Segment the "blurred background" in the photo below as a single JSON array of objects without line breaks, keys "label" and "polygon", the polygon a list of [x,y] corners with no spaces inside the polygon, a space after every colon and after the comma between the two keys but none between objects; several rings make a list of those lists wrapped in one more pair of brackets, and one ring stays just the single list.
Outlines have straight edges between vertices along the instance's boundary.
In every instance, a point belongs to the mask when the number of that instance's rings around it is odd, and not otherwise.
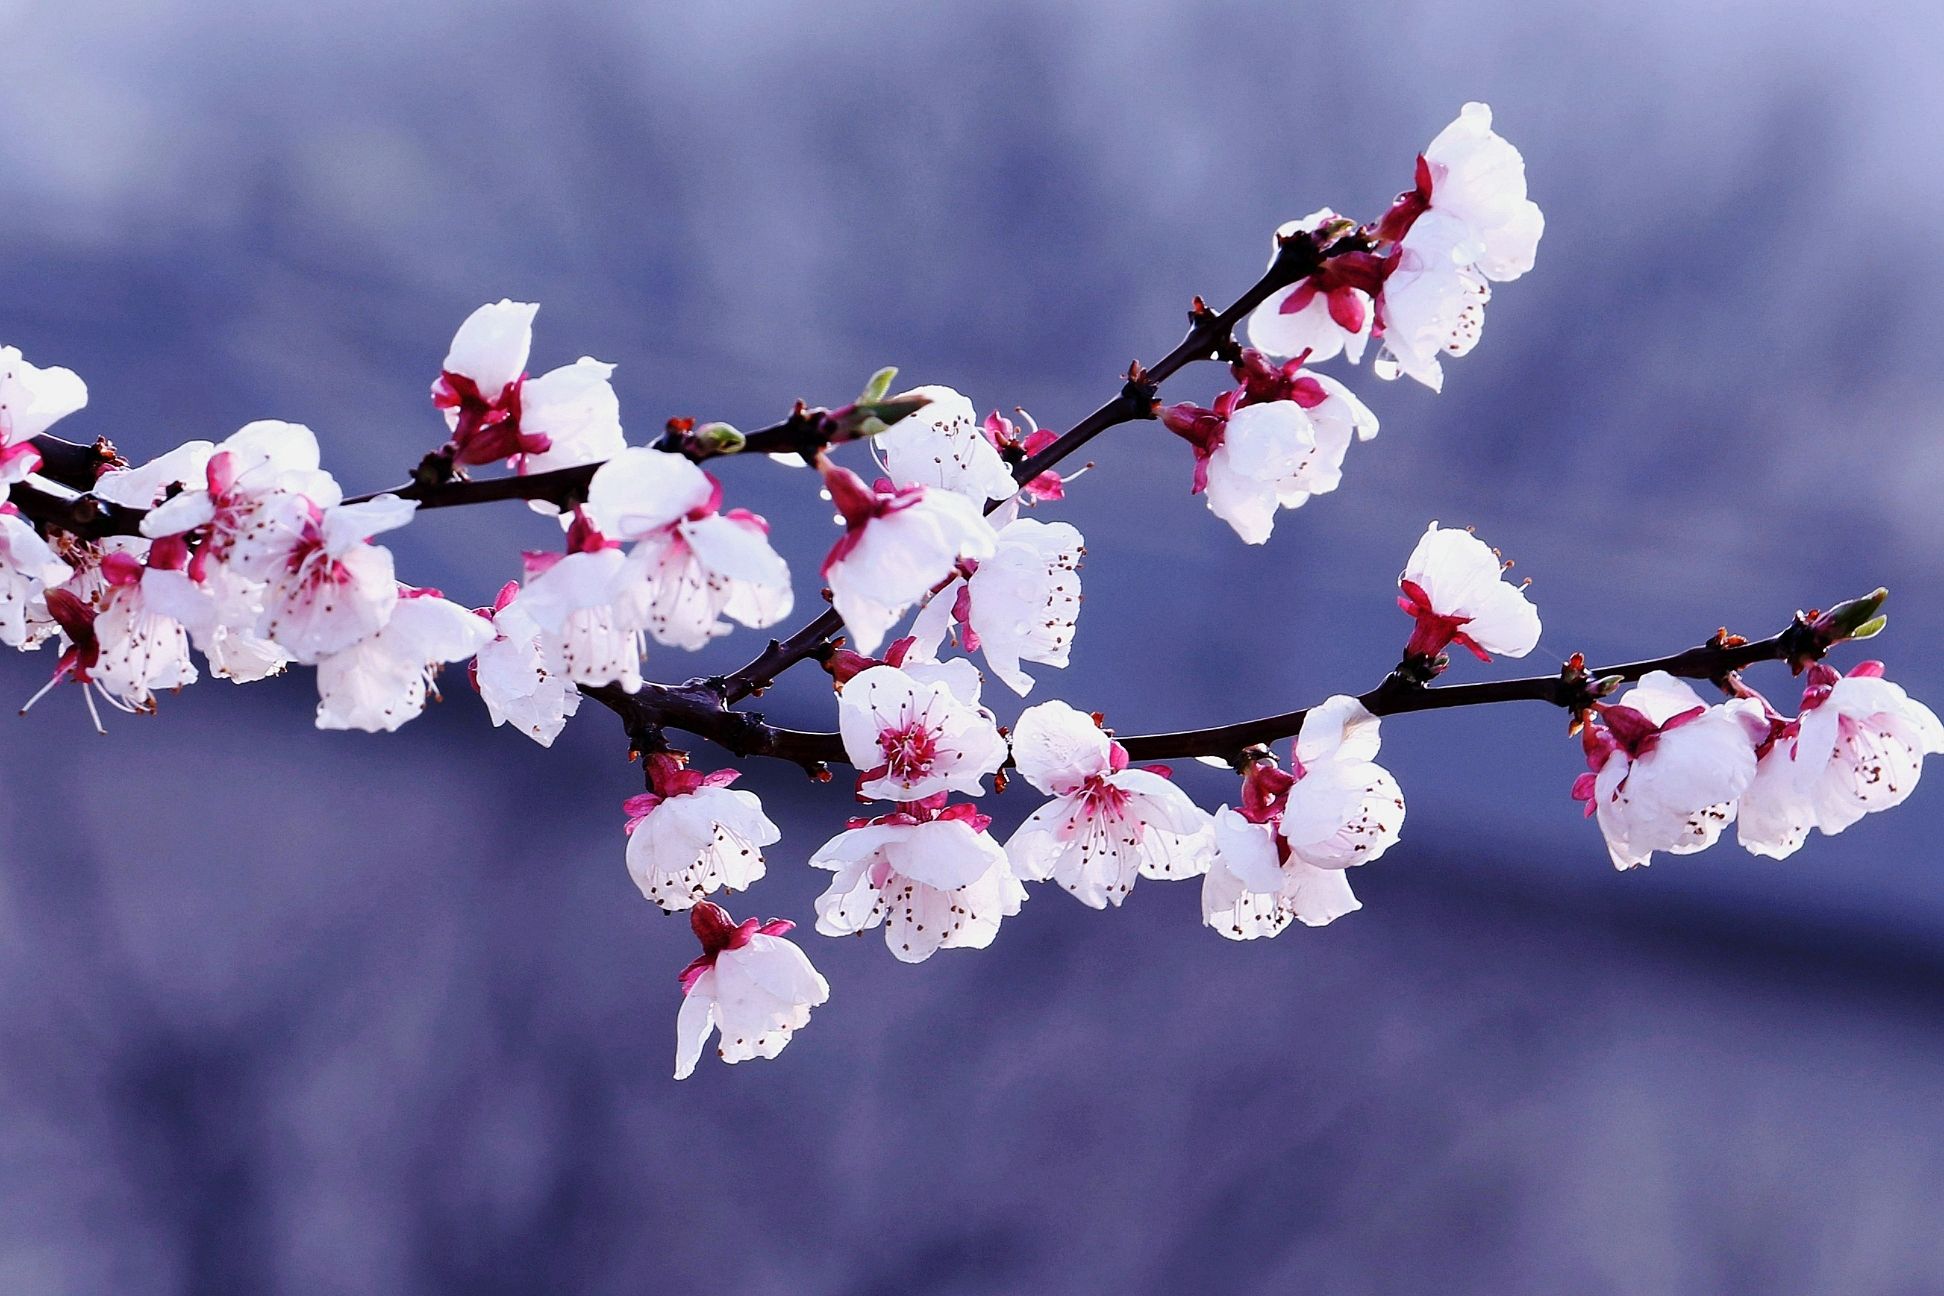
[{"label": "blurred background", "polygon": [[[1088,535],[1087,604],[1070,672],[1044,685],[1134,731],[1238,718],[1374,684],[1406,634],[1391,582],[1427,520],[1474,525],[1528,574],[1548,627],[1536,662],[1667,652],[1725,626],[1766,635],[1795,610],[1890,585],[1891,633],[1873,646],[1917,696],[1944,702],[1938,381],[1943,12],[1929,4],[1651,0],[1619,6],[1223,3],[323,3],[163,0],[83,6],[2,1],[0,338],[87,378],[93,403],[61,432],[110,436],[134,459],[265,416],[311,424],[348,489],[393,483],[443,432],[425,394],[459,320],[501,295],[542,302],[533,366],[611,359],[634,440],[678,413],[759,426],[803,399],[840,403],[881,363],[1064,427],[1174,342],[1191,293],[1225,302],[1259,271],[1275,224],[1323,205],[1371,218],[1410,180],[1413,154],[1474,97],[1523,151],[1549,224],[1535,273],[1498,291],[1479,350],[1450,366],[1443,397],[1340,369],[1384,420],[1380,438],[1351,450],[1345,484],[1248,549],[1188,494],[1190,455],[1156,426],[1113,431],[1062,513]],[[1043,889],[989,949],[900,966],[878,941],[805,940],[834,994],[780,1060],[668,1079],[687,927],[643,902],[625,874],[619,801],[639,786],[614,719],[590,706],[551,752],[497,729],[455,673],[445,703],[395,737],[315,733],[310,672],[244,690],[208,681],[98,739],[71,693],[0,729],[0,1293],[421,1292],[1933,1292],[1944,1288],[1944,891],[1937,874],[1944,773],[1909,804],[1776,864],[1723,848],[1618,876],[1567,791],[1582,763],[1555,712],[1510,708],[1390,721],[1384,758],[1411,796],[1403,843],[1352,879],[1366,908],[1329,928],[1236,947],[1201,928],[1195,886],[1147,883],[1107,916]],[[393,540],[404,576],[483,604],[545,525],[512,506],[430,516]],[[801,863],[852,807],[785,766],[748,771],[787,835],[738,913],[807,919],[824,879]],[[802,578],[831,536],[809,476],[757,461],[725,469],[731,502],[767,513]],[[771,695],[771,717],[824,727],[829,697],[811,677]],[[734,663],[761,644],[749,633],[691,660],[651,655],[664,679]],[[50,653],[0,664],[6,691],[25,699],[53,665]],[[1168,387],[1169,400],[1212,397],[1221,375],[1205,366]],[[1199,766],[1183,776],[1213,806],[1229,781]],[[1033,802],[991,798],[1003,830]]]}]

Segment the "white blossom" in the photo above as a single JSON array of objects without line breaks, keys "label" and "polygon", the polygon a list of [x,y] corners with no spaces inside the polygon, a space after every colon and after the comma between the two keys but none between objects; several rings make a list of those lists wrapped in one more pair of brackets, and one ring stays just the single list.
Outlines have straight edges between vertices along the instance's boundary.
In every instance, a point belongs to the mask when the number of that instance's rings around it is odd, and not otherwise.
[{"label": "white blossom", "polygon": [[1297,370],[1284,381],[1292,398],[1242,405],[1228,414],[1218,441],[1206,456],[1203,472],[1208,508],[1228,523],[1246,543],[1263,544],[1271,534],[1277,508],[1301,508],[1311,497],[1333,491],[1340,485],[1343,460],[1352,441],[1374,438],[1379,426],[1375,415],[1339,381],[1305,370]]},{"label": "white blossom", "polygon": [[631,694],[643,686],[640,668],[644,650],[642,624],[645,617],[639,577],[619,548],[606,545],[548,557],[544,565],[529,565],[526,585],[511,606],[537,626],[546,670],[580,685],[616,684]]},{"label": "white blossom", "polygon": [[987,819],[961,804],[927,820],[903,812],[838,834],[811,856],[810,865],[836,873],[828,889],[816,900],[817,931],[828,936],[851,935],[884,925],[887,948],[902,962],[921,962],[940,948],[987,948],[1004,918],[1016,914],[1027,893],[1012,871],[1005,851],[986,833]]},{"label": "white blossom", "polygon": [[1012,475],[991,439],[987,436],[970,400],[950,387],[924,385],[902,395],[927,397],[930,403],[878,434],[873,441],[884,457],[889,477],[899,486],[922,485],[956,493],[979,505],[1011,497],[1018,489]]},{"label": "white blossom", "polygon": [[152,711],[154,690],[182,687],[199,677],[190,655],[190,642],[183,624],[159,609],[151,596],[156,578],[170,576],[143,568],[129,541],[110,541],[130,547],[114,547],[102,561],[103,584],[99,588],[93,630],[99,654],[89,671],[96,688],[123,710]]},{"label": "white blossom", "polygon": [[825,463],[825,483],[846,524],[846,532],[823,563],[822,573],[830,588],[834,607],[848,628],[858,652],[873,653],[902,613],[955,573],[960,560],[982,561],[994,555],[995,535],[975,504],[959,494],[918,486],[872,490],[850,471]]},{"label": "white blossom", "polygon": [[86,386],[74,372],[60,367],[40,368],[26,361],[16,347],[0,345],[0,486],[24,479],[39,466],[41,458],[30,439],[48,431],[53,424],[86,406],[88,397]]},{"label": "white blossom", "polygon": [[1790,722],[1771,716],[1772,741],[1759,760],[1756,775],[1740,805],[1738,840],[1750,852],[1783,859],[1800,847],[1812,827],[1830,836],[1843,831],[1868,813],[1891,808],[1907,798],[1920,780],[1923,756],[1944,751],[1944,727],[1933,712],[1883,676],[1881,663],[1865,662],[1843,676],[1821,663],[1811,667],[1800,717]]},{"label": "white blossom", "polygon": [[281,672],[293,658],[283,646],[257,632],[263,618],[264,583],[248,579],[226,564],[209,564],[199,580],[184,570],[151,571],[144,580],[151,605],[184,624],[196,648],[207,658],[212,675],[239,683],[255,682]]},{"label": "white blossom", "polygon": [[524,474],[604,460],[620,452],[624,445],[618,402],[610,382],[614,366],[583,355],[575,364],[529,378],[526,374],[537,304],[503,300],[477,308],[457,330],[433,390],[434,402],[445,414],[457,463],[478,465],[508,459]]},{"label": "white blossom", "polygon": [[489,617],[494,637],[478,651],[473,668],[473,679],[494,725],[511,725],[547,748],[564,728],[567,719],[577,712],[582,695],[572,680],[551,663],[542,643],[542,632],[528,612],[514,601],[520,587],[511,581],[503,589],[494,607],[481,613]]},{"label": "white blossom", "polygon": [[1433,657],[1454,641],[1488,662],[1493,654],[1520,658],[1535,648],[1541,632],[1540,617],[1521,587],[1503,579],[1507,567],[1498,554],[1466,529],[1441,529],[1433,521],[1414,549],[1400,578],[1400,605],[1417,620],[1406,654]]},{"label": "white blossom", "polygon": [[1602,704],[1582,732],[1590,769],[1575,782],[1574,794],[1596,816],[1616,868],[1625,869],[1648,864],[1654,852],[1689,853],[1711,846],[1735,816],[1738,801],[1749,789],[1756,775],[1756,746],[1770,731],[1761,703],[1743,697],[1708,707],[1689,685],[1663,671],[1650,672],[1614,704]]},{"label": "white blossom", "polygon": [[677,1018],[676,1080],[690,1076],[711,1033],[719,1032],[718,1056],[730,1064],[757,1057],[774,1058],[789,1042],[794,1032],[808,1023],[811,1009],[827,1001],[830,987],[797,945],[784,937],[793,924],[777,920],[759,924],[754,918],[737,926],[718,906],[704,901],[691,910],[691,923],[703,945],[704,953],[680,977],[685,997]]},{"label": "white blossom", "polygon": [[1007,746],[990,711],[957,695],[946,682],[922,683],[898,667],[878,665],[859,673],[844,685],[839,700],[839,729],[848,759],[859,771],[859,795],[902,802],[919,801],[943,792],[979,793],[984,778],[997,771],[1006,759]]},{"label": "white blossom", "polygon": [[266,583],[261,634],[281,645],[297,661],[311,663],[351,646],[382,629],[398,600],[391,552],[368,542],[371,535],[403,526],[412,519],[416,503],[385,494],[365,503],[308,508],[299,531]]},{"label": "white blossom", "polygon": [[1020,776],[1053,799],[1032,814],[1005,844],[1015,875],[1029,881],[1054,880],[1091,908],[1119,905],[1138,877],[1181,878],[1205,873],[1213,844],[1209,820],[1163,772],[1128,767],[1126,752],[1087,716],[1061,701],[1049,701],[1025,710],[1012,732],[1012,752]]},{"label": "white blossom", "polygon": [[[228,438],[179,464],[167,475],[185,486],[179,493],[155,506],[141,521],[142,534],[152,538],[197,535],[199,565],[214,563],[252,581],[263,581],[287,565],[318,512],[338,505],[342,493],[331,475],[321,470],[316,436],[304,425],[272,420],[250,422]],[[191,475],[181,471],[199,458],[201,462]]]},{"label": "white blossom", "polygon": [[1068,523],[1017,517],[998,527],[993,556],[961,564],[972,570],[933,595],[913,624],[913,634],[933,652],[956,624],[961,645],[966,651],[980,651],[995,674],[1019,695],[1027,695],[1035,682],[1020,666],[1029,661],[1064,669],[1067,664],[1081,602],[1080,560],[1085,548],[1081,533]]},{"label": "white blossom", "polygon": [[416,590],[399,597],[384,627],[360,642],[322,657],[316,665],[320,699],[316,719],[317,728],[392,732],[422,712],[440,665],[472,658],[493,636],[489,625],[470,610],[428,591]]},{"label": "white blossom", "polygon": [[620,452],[594,473],[585,512],[594,527],[609,538],[634,544],[627,562],[642,585],[638,595],[642,626],[660,643],[692,650],[731,630],[725,616],[753,627],[772,625],[791,611],[792,595],[788,566],[769,544],[764,520],[743,511],[719,514],[720,490],[714,479],[681,454],[634,447]]},{"label": "white blossom", "polygon": [[45,612],[44,591],[64,584],[73,574],[72,568],[56,554],[34,527],[9,506],[0,506],[0,642],[20,650],[35,647],[56,628]]},{"label": "white blossom", "polygon": [[743,891],[766,873],[762,849],[780,840],[779,828],[765,815],[757,795],[726,786],[736,778],[735,770],[704,775],[684,768],[679,758],[659,754],[648,757],[652,791],[629,800],[627,863],[631,877],[644,896],[667,912],[684,911],[717,890]]},{"label": "white blossom", "polygon": [[1516,279],[1532,268],[1544,224],[1540,208],[1528,198],[1524,161],[1518,150],[1493,131],[1490,106],[1472,101],[1428,146],[1423,156],[1429,175],[1429,210],[1456,219],[1467,231],[1462,257],[1488,279],[1501,282]]},{"label": "white blossom", "polygon": [[[1351,364],[1359,363],[1371,333],[1374,316],[1373,301],[1367,284],[1360,286],[1357,276],[1335,273],[1342,258],[1332,258],[1318,273],[1274,293],[1248,316],[1247,329],[1251,346],[1277,357],[1305,356],[1309,363],[1320,364],[1345,353]],[[1277,228],[1271,265],[1286,239],[1317,230],[1343,219],[1327,207]]]},{"label": "white blossom", "polygon": [[1215,819],[1216,855],[1203,886],[1204,922],[1234,940],[1276,935],[1293,920],[1321,926],[1359,907],[1343,870],[1377,859],[1398,840],[1405,812],[1403,796],[1394,778],[1374,760],[1380,746],[1380,722],[1356,698],[1338,695],[1311,709],[1297,738],[1291,772],[1261,761],[1246,775],[1242,811],[1223,808]]}]

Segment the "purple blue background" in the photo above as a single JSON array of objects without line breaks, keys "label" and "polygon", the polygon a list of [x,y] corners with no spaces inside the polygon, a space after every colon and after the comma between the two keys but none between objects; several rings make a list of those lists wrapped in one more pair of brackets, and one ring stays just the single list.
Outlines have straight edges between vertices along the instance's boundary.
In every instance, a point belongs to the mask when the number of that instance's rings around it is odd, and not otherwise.
[{"label": "purple blue background", "polygon": [[[310,672],[244,690],[207,681],[97,739],[72,695],[0,727],[0,1290],[8,1293],[982,1292],[1917,1293],[1944,1289],[1944,896],[1936,856],[1944,773],[1907,806],[1777,864],[1723,849],[1617,876],[1566,791],[1580,763],[1556,713],[1512,708],[1390,721],[1385,757],[1411,797],[1403,844],[1353,878],[1367,908],[1330,928],[1237,947],[1200,928],[1195,887],[1147,883],[1105,916],[1041,890],[990,949],[903,967],[877,942],[804,938],[834,994],[781,1059],[668,1080],[686,925],[642,902],[623,870],[619,801],[638,787],[617,724],[591,707],[550,753],[488,723],[458,675],[430,715],[393,737],[315,733]],[[1944,702],[1938,448],[1940,11],[1917,3],[1301,4],[265,4],[165,0],[137,5],[0,4],[1,339],[86,376],[94,403],[63,430],[146,455],[265,416],[308,422],[351,489],[389,484],[442,434],[425,394],[456,322],[502,294],[543,302],[534,364],[611,359],[634,440],[677,413],[763,424],[799,397],[836,404],[881,363],[1064,426],[1114,390],[1117,370],[1171,346],[1190,293],[1223,301],[1254,277],[1275,224],[1323,205],[1371,217],[1409,180],[1412,155],[1471,97],[1491,101],[1549,218],[1536,272],[1498,291],[1479,350],[1451,366],[1443,397],[1349,373],[1385,428],[1351,453],[1345,484],[1246,549],[1188,493],[1188,453],[1155,426],[1113,431],[1063,513],[1088,535],[1087,605],[1071,670],[1044,685],[1134,731],[1235,718],[1373,684],[1405,634],[1389,586],[1424,523],[1473,524],[1528,574],[1548,627],[1537,662],[1658,652],[1889,584],[1892,676]],[[513,506],[428,517],[395,540],[407,578],[483,603],[545,527]],[[749,771],[788,835],[741,914],[807,919],[823,879],[801,864],[852,807],[784,767]],[[830,527],[806,476],[756,461],[724,468],[730,500],[771,516],[806,599]],[[810,678],[767,701],[772,717],[825,725],[830,704]],[[742,659],[760,635],[691,659],[659,649],[650,671],[671,678]],[[0,669],[22,699],[53,665],[47,653]],[[1219,375],[1203,368],[1170,386],[1169,399],[1208,398]],[[1210,806],[1227,781],[1198,767],[1183,775]],[[1007,828],[1032,802],[1018,792],[989,802]]]}]

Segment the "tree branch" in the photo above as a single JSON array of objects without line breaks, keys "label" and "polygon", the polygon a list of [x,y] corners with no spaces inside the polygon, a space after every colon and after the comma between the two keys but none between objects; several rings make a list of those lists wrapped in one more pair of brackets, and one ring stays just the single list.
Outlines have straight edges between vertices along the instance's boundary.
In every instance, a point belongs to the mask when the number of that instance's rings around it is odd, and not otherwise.
[{"label": "tree branch", "polygon": [[[673,420],[654,448],[684,455],[697,463],[737,454],[794,454],[810,460],[824,447],[867,437],[930,403],[923,397],[896,397],[829,410],[798,403],[785,420],[748,433],[716,430],[723,425],[706,425],[698,432],[688,420]],[[106,438],[86,446],[45,434],[32,439],[42,456],[41,475],[84,494],[73,500],[25,483],[15,484],[9,497],[27,519],[85,538],[138,534],[144,511],[114,505],[85,494],[93,487],[101,468],[124,465]],[[344,503],[362,503],[387,494],[417,501],[422,511],[507,500],[544,501],[564,510],[584,500],[589,484],[605,460],[538,473],[474,479],[458,475],[449,447],[426,454],[407,484],[350,497]]]},{"label": "tree branch", "polygon": [[[1606,689],[1658,670],[1686,679],[1717,681],[1746,666],[1767,661],[1799,662],[1821,658],[1829,645],[1801,615],[1781,632],[1756,642],[1718,635],[1704,644],[1666,656],[1590,670],[1573,661],[1557,674],[1461,685],[1427,686],[1401,667],[1358,699],[1375,716],[1520,701],[1539,701],[1577,713],[1597,700]],[[769,725],[756,713],[735,710],[724,703],[718,681],[695,680],[681,686],[649,685],[631,695],[611,685],[581,690],[619,714],[631,735],[673,729],[699,736],[739,757],[766,756],[791,761],[824,778],[830,766],[849,765],[838,733],[795,730]],[[1311,707],[1220,726],[1117,737],[1132,759],[1142,762],[1212,756],[1236,763],[1247,749],[1298,735]]]},{"label": "tree branch", "polygon": [[[1216,313],[1197,297],[1189,314],[1189,329],[1180,343],[1152,367],[1131,364],[1121,391],[1036,454],[1011,465],[1015,482],[1026,483],[1065,460],[1097,435],[1117,425],[1156,417],[1159,386],[1187,364],[1204,360],[1234,359],[1238,351],[1234,339],[1234,328],[1270,295],[1307,277],[1331,257],[1371,249],[1361,233],[1348,234],[1323,248],[1306,232],[1279,241],[1277,254],[1264,274],[1228,307]],[[725,701],[733,703],[769,687],[779,674],[814,654],[843,627],[842,619],[832,608],[784,639],[773,639],[761,654],[720,681]],[[989,514],[1005,501],[988,504]]]}]

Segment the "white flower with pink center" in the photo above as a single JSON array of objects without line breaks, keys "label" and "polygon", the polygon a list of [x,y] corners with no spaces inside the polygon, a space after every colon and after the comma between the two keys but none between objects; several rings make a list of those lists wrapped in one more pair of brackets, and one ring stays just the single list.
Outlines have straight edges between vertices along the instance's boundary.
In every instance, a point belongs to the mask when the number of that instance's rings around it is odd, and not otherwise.
[{"label": "white flower with pink center", "polygon": [[1801,722],[1768,712],[1769,736],[1757,744],[1756,772],[1738,804],[1736,827],[1738,843],[1752,854],[1779,859],[1790,857],[1802,846],[1815,823],[1815,812],[1795,761],[1796,741]]},{"label": "white flower with pink center", "polygon": [[501,590],[492,608],[474,610],[492,625],[494,637],[478,651],[471,674],[494,726],[510,725],[548,748],[580,705],[582,695],[572,680],[555,669],[542,645],[542,631],[525,609],[515,602],[520,590],[518,582],[508,582]]},{"label": "white flower with pink center", "polygon": [[809,864],[835,872],[831,885],[816,902],[817,931],[828,936],[854,935],[883,925],[887,947],[901,962],[922,962],[941,948],[985,948],[993,941],[1003,918],[1016,914],[1027,896],[1003,849],[988,834],[989,819],[967,803],[941,808],[944,794],[871,821],[860,820],[818,849]]},{"label": "white flower with pink center", "polygon": [[641,579],[618,545],[595,530],[580,510],[567,531],[567,554],[529,553],[525,555],[526,586],[509,607],[530,620],[540,631],[540,645],[547,670],[579,685],[617,684],[631,694],[643,686],[640,668],[644,650],[645,599]]},{"label": "white flower with pink center", "polygon": [[1408,206],[1421,201],[1425,210],[1455,219],[1467,231],[1460,257],[1492,281],[1503,282],[1517,279],[1532,268],[1544,226],[1542,211],[1528,197],[1524,159],[1516,148],[1493,131],[1490,106],[1475,102],[1465,104],[1459,117],[1438,134],[1421,157],[1417,189],[1401,201]]},{"label": "white flower with pink center", "polygon": [[614,366],[587,357],[531,379],[526,373],[537,305],[504,300],[477,308],[458,329],[432,392],[435,405],[446,414],[455,462],[469,466],[509,460],[521,474],[601,461],[621,452],[624,444],[617,399],[610,382]]},{"label": "white flower with pink center", "polygon": [[704,950],[679,976],[685,997],[677,1018],[676,1080],[690,1076],[711,1033],[719,1034],[718,1055],[728,1064],[759,1057],[774,1058],[809,1020],[812,1009],[828,1000],[829,986],[797,945],[784,937],[795,925],[785,920],[735,922],[720,906],[704,901],[690,910],[691,925]]},{"label": "white flower with pink center", "polygon": [[730,769],[705,774],[686,768],[684,757],[658,752],[645,758],[651,790],[627,800],[628,871],[643,895],[668,913],[686,910],[717,890],[743,891],[765,874],[762,848],[780,841],[780,831],[767,817],[756,794],[731,788],[739,773]]},{"label": "white flower with pink center", "polygon": [[407,525],[416,509],[416,503],[386,494],[368,502],[321,507],[309,500],[300,526],[268,578],[260,633],[283,647],[297,662],[312,663],[349,647],[382,629],[398,600],[392,556],[386,548],[368,543],[372,535]]},{"label": "white flower with pink center", "polygon": [[1053,799],[1032,814],[1005,844],[1015,875],[1026,881],[1054,880],[1089,907],[1118,906],[1139,877],[1174,879],[1204,874],[1213,847],[1209,820],[1160,768],[1129,768],[1126,751],[1103,732],[1092,718],[1057,700],[1036,705],[1022,714],[1010,738],[1018,774]]},{"label": "white flower with pink center", "polygon": [[470,610],[442,597],[436,590],[404,589],[383,628],[362,641],[321,658],[316,665],[320,700],[315,721],[319,729],[352,729],[370,732],[392,732],[421,713],[429,696],[438,696],[434,682],[440,666],[473,658],[493,636],[490,626]]},{"label": "white flower with pink center", "polygon": [[1380,377],[1410,376],[1437,391],[1443,382],[1439,354],[1464,355],[1477,341],[1490,292],[1487,281],[1515,280],[1532,267],[1544,225],[1541,210],[1529,200],[1523,159],[1515,148],[1492,131],[1489,106],[1470,102],[1419,158],[1414,189],[1402,194],[1378,226],[1379,237],[1395,242],[1398,259],[1384,283],[1378,307],[1383,353],[1375,367]]},{"label": "white flower with pink center", "polygon": [[682,455],[645,448],[630,448],[617,454],[595,472],[585,511],[595,528],[619,542],[632,542],[628,565],[644,585],[640,597],[644,628],[660,643],[694,651],[733,628],[725,617],[751,627],[770,626],[788,614],[793,602],[788,566],[769,544],[765,520],[742,509],[720,513],[721,489],[715,479]]},{"label": "white flower with pink center", "polygon": [[1242,385],[1218,397],[1212,409],[1181,403],[1162,413],[1163,424],[1192,445],[1196,458],[1194,491],[1205,494],[1209,510],[1228,523],[1246,543],[1261,544],[1270,537],[1278,508],[1296,508],[1340,486],[1343,461],[1352,440],[1368,440],[1377,434],[1378,422],[1373,413],[1340,382],[1304,369],[1296,360],[1276,367],[1258,352],[1249,351],[1235,368]]},{"label": "white flower with pink center", "polygon": [[225,564],[203,565],[200,580],[190,573],[199,566],[191,557],[187,570],[150,571],[145,578],[145,589],[151,606],[184,624],[196,648],[206,656],[212,676],[238,683],[254,682],[280,673],[293,659],[281,645],[257,632],[263,618],[264,583],[247,579]]},{"label": "white flower with pink center", "polygon": [[1399,607],[1414,618],[1415,625],[1404,655],[1434,657],[1455,642],[1486,662],[1494,655],[1522,657],[1535,648],[1541,632],[1540,617],[1521,587],[1503,579],[1509,564],[1467,529],[1442,529],[1433,521],[1415,547],[1400,578]]},{"label": "white flower with pink center", "polygon": [[877,435],[873,441],[884,457],[889,478],[899,486],[925,486],[962,495],[976,505],[1011,497],[1019,489],[992,439],[987,434],[970,400],[949,386],[923,386],[902,395],[926,397],[930,403]]},{"label": "white flower with pink center", "polygon": [[[1371,333],[1374,316],[1373,298],[1383,285],[1384,261],[1373,253],[1357,252],[1332,256],[1313,274],[1271,295],[1248,317],[1247,328],[1251,345],[1276,357],[1305,357],[1307,362],[1320,364],[1346,352],[1351,364],[1359,363]],[[1275,241],[1277,255],[1286,239],[1347,222],[1327,208],[1278,228]]]},{"label": "white flower with pink center", "polygon": [[74,572],[12,505],[0,503],[0,643],[19,649],[35,648],[56,628],[46,612],[45,592],[68,581]]},{"label": "white flower with pink center", "polygon": [[1380,722],[1355,697],[1335,696],[1309,711],[1295,745],[1291,771],[1284,772],[1269,760],[1256,761],[1245,775],[1240,809],[1222,808],[1215,820],[1216,856],[1203,883],[1204,922],[1231,939],[1251,939],[1278,934],[1293,921],[1320,926],[1359,908],[1344,870],[1379,858],[1398,840],[1405,813],[1404,798],[1394,778],[1374,760],[1380,748]]},{"label": "white flower with pink center", "polygon": [[53,424],[85,407],[88,398],[85,383],[70,370],[57,367],[40,368],[26,361],[16,347],[0,345],[0,486],[19,481],[38,469],[42,458],[30,439],[48,431]]},{"label": "white flower with pink center", "polygon": [[[157,539],[179,535],[198,541],[190,574],[200,579],[209,564],[227,567],[238,576],[261,582],[286,563],[318,511],[336,506],[343,496],[335,480],[321,469],[316,436],[305,426],[271,419],[249,423],[214,447],[195,442],[204,449],[173,465],[165,477],[186,487],[157,505],[142,519],[142,534]],[[170,463],[170,455],[134,471],[122,492],[153,491],[156,466]],[[123,500],[139,508],[155,501]]]},{"label": "white flower with pink center", "polygon": [[837,613],[843,618],[858,652],[873,653],[900,616],[954,574],[962,560],[982,561],[994,555],[995,535],[975,504],[959,494],[917,485],[898,487],[885,480],[870,488],[854,473],[825,461],[822,467],[826,487],[847,528],[821,567]]},{"label": "white flower with pink center", "polygon": [[897,667],[882,664],[863,671],[844,685],[839,700],[839,729],[848,759],[859,771],[859,796],[909,803],[951,791],[975,795],[982,791],[982,780],[1002,767],[1008,751],[991,711],[961,698],[944,682],[922,683]]},{"label": "white flower with pink center", "polygon": [[1798,795],[1805,799],[1815,826],[1828,836],[1839,833],[1870,813],[1891,808],[1905,801],[1919,782],[1924,755],[1944,752],[1944,727],[1931,709],[1909,697],[1901,687],[1883,678],[1881,662],[1864,662],[1844,676],[1821,664],[1811,666],[1793,753]]},{"label": "white flower with pink center", "polygon": [[1737,804],[1753,783],[1757,767],[1756,749],[1771,733],[1762,704],[1746,697],[1709,707],[1687,684],[1664,671],[1651,672],[1614,704],[1598,703],[1581,732],[1590,770],[1574,782],[1573,797],[1586,803],[1588,816],[1596,816],[1616,869],[1648,865],[1654,852],[1693,853],[1713,844],[1736,815]]},{"label": "white flower with pink center", "polygon": [[181,687],[199,678],[191,657],[189,638],[182,623],[158,610],[151,596],[154,582],[173,573],[149,570],[130,549],[118,548],[103,557],[100,570],[103,579],[93,626],[99,653],[91,672],[96,687],[125,710],[152,711],[154,690]]},{"label": "white flower with pink center", "polygon": [[1464,257],[1468,232],[1461,222],[1442,213],[1430,212],[1419,218],[1398,246],[1396,266],[1388,274],[1379,303],[1381,350],[1371,369],[1382,380],[1405,375],[1438,392],[1442,386],[1442,355],[1461,357],[1475,347],[1482,333],[1483,314],[1491,295],[1488,283]]},{"label": "white flower with pink center", "polygon": [[1027,695],[1035,681],[1020,666],[1024,661],[1065,668],[1081,604],[1080,560],[1085,551],[1081,532],[1065,522],[1044,523],[1032,518],[1015,518],[998,527],[992,557],[961,562],[961,576],[932,596],[913,623],[913,635],[932,652],[953,632],[963,650],[982,652],[992,671],[1018,695]]}]

